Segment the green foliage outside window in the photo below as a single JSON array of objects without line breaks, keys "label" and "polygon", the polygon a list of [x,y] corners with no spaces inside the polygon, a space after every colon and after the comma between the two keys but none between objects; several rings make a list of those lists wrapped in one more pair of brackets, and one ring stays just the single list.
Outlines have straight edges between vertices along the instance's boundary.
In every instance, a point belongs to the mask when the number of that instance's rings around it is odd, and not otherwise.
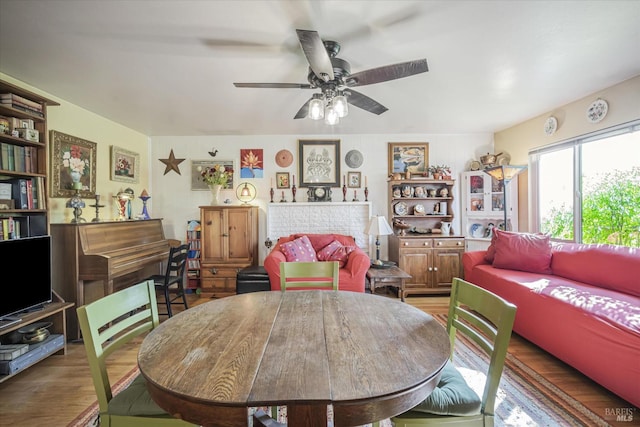
[{"label": "green foliage outside window", "polygon": [[[630,170],[610,172],[602,175],[596,179],[583,181],[582,216],[583,220],[582,231],[582,243],[591,244],[609,244],[633,247],[640,247],[640,167],[634,167]],[[554,209],[543,223],[541,228],[544,233],[548,233],[554,238],[566,240],[573,240],[573,213],[571,208],[562,205],[559,209]]]}]

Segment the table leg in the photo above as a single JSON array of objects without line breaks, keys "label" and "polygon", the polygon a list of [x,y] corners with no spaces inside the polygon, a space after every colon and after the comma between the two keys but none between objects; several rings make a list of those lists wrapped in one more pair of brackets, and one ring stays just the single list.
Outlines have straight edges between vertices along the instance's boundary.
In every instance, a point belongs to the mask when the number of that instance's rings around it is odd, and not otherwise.
[{"label": "table leg", "polygon": [[403,279],[401,279],[401,284],[399,289],[400,299],[401,297],[401,302],[405,302],[405,280]]}]

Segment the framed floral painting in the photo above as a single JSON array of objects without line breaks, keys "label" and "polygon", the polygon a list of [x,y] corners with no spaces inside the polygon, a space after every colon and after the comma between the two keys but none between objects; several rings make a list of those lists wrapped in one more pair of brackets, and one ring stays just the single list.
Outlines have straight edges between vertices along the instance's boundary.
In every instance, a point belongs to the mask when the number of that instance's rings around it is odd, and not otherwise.
[{"label": "framed floral painting", "polygon": [[113,181],[118,181],[134,183],[138,183],[140,176],[139,166],[140,160],[140,154],[115,146],[111,146],[111,164],[110,179]]},{"label": "framed floral painting", "polygon": [[50,131],[51,161],[50,197],[72,197],[78,188],[81,198],[95,198],[96,186],[96,171],[97,143],[53,130]]},{"label": "framed floral painting", "polygon": [[207,171],[211,171],[210,176],[213,175],[215,169],[221,170],[219,169],[224,166],[225,182],[224,189],[233,189],[233,177],[235,169],[233,160],[223,160],[219,161],[205,160],[192,160],[191,165],[191,191],[209,191],[209,184],[204,179],[203,174],[208,174]]}]

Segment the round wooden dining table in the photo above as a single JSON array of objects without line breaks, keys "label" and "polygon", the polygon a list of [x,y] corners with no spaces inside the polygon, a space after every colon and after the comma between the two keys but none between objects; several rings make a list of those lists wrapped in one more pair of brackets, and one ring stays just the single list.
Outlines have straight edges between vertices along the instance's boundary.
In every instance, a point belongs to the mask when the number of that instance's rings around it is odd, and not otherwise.
[{"label": "round wooden dining table", "polygon": [[138,357],[140,371],[147,381],[150,394],[159,406],[176,417],[206,427],[246,426],[249,422],[249,407],[286,406],[288,425],[292,427],[327,427],[328,407],[332,405],[334,426],[356,426],[388,418],[410,409],[428,396],[436,385],[451,348],[446,330],[430,315],[410,305],[382,296],[344,291],[317,291],[259,292],[242,294],[211,301],[189,309],[165,321],[147,335],[141,345]]}]

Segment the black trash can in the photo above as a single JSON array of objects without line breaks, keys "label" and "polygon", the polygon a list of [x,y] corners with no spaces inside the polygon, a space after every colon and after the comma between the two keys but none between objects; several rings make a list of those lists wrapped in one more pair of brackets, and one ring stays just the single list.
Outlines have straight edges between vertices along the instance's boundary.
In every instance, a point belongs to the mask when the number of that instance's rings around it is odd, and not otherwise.
[{"label": "black trash can", "polygon": [[265,291],[270,291],[271,289],[268,274],[263,266],[250,266],[241,270],[237,273],[236,284],[236,294],[240,294],[252,292]]}]

